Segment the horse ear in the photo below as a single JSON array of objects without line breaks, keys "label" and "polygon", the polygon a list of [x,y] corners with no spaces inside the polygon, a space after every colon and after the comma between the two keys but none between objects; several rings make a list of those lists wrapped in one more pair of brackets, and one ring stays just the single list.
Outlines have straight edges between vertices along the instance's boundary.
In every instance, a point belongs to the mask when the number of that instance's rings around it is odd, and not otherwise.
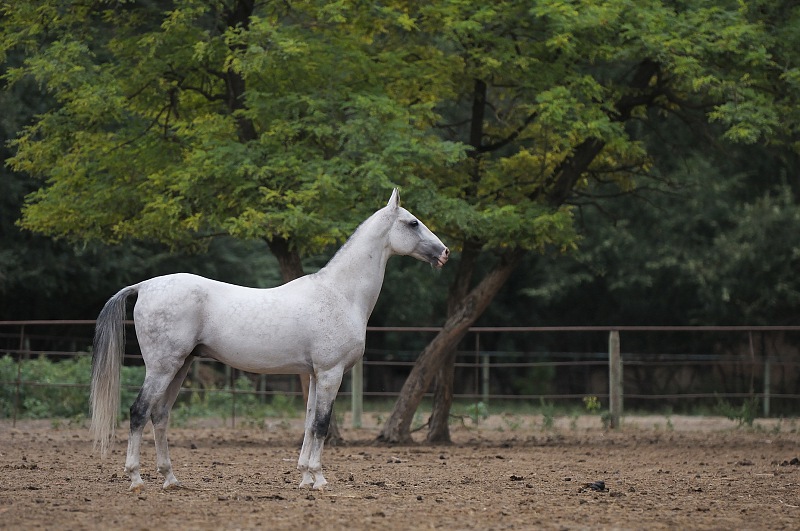
[{"label": "horse ear", "polygon": [[400,201],[399,192],[397,188],[394,188],[392,194],[388,203],[387,206],[394,208],[398,208],[400,205]]}]

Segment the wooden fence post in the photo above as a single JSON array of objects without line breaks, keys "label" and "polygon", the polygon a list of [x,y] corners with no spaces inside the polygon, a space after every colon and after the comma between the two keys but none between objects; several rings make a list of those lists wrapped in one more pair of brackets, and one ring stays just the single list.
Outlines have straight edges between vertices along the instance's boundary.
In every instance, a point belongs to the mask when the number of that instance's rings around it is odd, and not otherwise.
[{"label": "wooden fence post", "polygon": [[351,398],[352,428],[362,428],[363,398],[363,358],[360,358],[356,363],[351,370]]},{"label": "wooden fence post", "polygon": [[488,354],[483,354],[481,357],[481,391],[483,403],[488,406],[490,393],[490,358]]},{"label": "wooden fence post", "polygon": [[22,383],[22,368],[23,360],[28,361],[30,354],[30,340],[25,335],[25,326],[22,325],[20,333],[20,344],[17,363],[17,373],[15,389],[12,428],[16,428],[16,422],[20,405],[19,405]]},{"label": "wooden fence post", "polygon": [[610,428],[615,429],[620,428],[623,408],[623,390],[622,386],[623,376],[622,360],[620,350],[620,344],[619,331],[613,329],[609,334],[609,402]]},{"label": "wooden fence post", "polygon": [[764,393],[763,406],[763,413],[764,417],[770,417],[770,406],[771,384],[771,359],[767,357],[764,363],[764,373],[763,384],[764,388],[763,395]]}]

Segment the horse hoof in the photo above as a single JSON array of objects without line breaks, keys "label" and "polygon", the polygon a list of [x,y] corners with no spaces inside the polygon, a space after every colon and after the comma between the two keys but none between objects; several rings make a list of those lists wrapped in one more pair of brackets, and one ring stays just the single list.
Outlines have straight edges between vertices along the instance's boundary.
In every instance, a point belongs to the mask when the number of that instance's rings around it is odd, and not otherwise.
[{"label": "horse hoof", "polygon": [[325,479],[324,477],[320,476],[320,477],[314,484],[312,488],[313,490],[317,490],[322,491],[328,483]]},{"label": "horse hoof", "polygon": [[131,484],[128,491],[134,494],[138,494],[141,493],[144,489],[144,484],[142,483],[138,483],[140,484]]},{"label": "horse hoof", "polygon": [[314,478],[313,476],[310,472],[306,471],[304,473],[303,471],[303,476],[302,480],[299,485],[299,488],[303,488],[314,484]]},{"label": "horse hoof", "polygon": [[179,489],[183,487],[181,483],[176,481],[177,482],[165,482],[165,483],[162,487],[163,490],[166,490]]}]

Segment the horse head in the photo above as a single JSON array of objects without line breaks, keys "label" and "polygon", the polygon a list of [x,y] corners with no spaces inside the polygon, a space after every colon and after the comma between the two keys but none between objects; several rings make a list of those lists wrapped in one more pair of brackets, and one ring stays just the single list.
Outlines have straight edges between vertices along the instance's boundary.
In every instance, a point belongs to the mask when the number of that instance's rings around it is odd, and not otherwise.
[{"label": "horse head", "polygon": [[394,189],[386,208],[388,209],[392,217],[393,221],[389,234],[389,242],[391,249],[394,254],[410,256],[429,263],[436,268],[440,268],[447,262],[450,251],[435,234],[430,231],[426,226],[407,210],[401,207],[398,189]]}]

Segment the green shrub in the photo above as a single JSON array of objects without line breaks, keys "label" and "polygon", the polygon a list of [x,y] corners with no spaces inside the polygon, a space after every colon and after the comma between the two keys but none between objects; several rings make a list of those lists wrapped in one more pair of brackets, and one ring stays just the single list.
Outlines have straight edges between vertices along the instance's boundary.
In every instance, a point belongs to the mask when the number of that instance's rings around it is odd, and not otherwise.
[{"label": "green shrub", "polygon": [[555,405],[551,402],[544,399],[545,398],[540,398],[540,411],[542,415],[542,425],[543,429],[548,430],[553,429],[555,424],[556,409]]},{"label": "green shrub", "polygon": [[78,415],[87,415],[89,411],[88,399],[91,374],[91,357],[86,355],[58,361],[52,361],[43,356],[18,362],[7,356],[0,358],[0,379],[4,382],[0,391],[0,415],[5,418],[12,416],[17,390],[17,371],[19,371],[20,380],[17,417],[27,418],[74,417]]},{"label": "green shrub", "polygon": [[[21,379],[17,407],[17,418],[58,418],[81,419],[90,416],[89,391],[91,376],[91,355],[81,355],[73,358],[54,361],[43,356],[19,361],[7,355],[0,358],[0,418],[10,418],[13,414],[17,387],[16,382],[19,369]],[[264,404],[256,392],[252,378],[242,375],[235,381],[236,417],[249,418],[256,422],[264,417],[296,417],[303,411],[302,403],[295,403],[295,398],[277,394]],[[232,411],[234,398],[228,389],[217,389],[212,387],[201,390],[186,389],[180,394],[172,413],[172,418],[178,425],[190,417],[229,417]],[[123,366],[121,372],[121,388],[120,419],[125,420],[129,418],[129,408],[136,398],[144,380],[145,368],[140,366]]]},{"label": "green shrub", "polygon": [[760,400],[756,397],[751,397],[743,400],[740,406],[736,407],[727,401],[717,398],[716,411],[729,419],[736,421],[738,427],[747,426],[752,427],[755,419],[757,419]]}]

